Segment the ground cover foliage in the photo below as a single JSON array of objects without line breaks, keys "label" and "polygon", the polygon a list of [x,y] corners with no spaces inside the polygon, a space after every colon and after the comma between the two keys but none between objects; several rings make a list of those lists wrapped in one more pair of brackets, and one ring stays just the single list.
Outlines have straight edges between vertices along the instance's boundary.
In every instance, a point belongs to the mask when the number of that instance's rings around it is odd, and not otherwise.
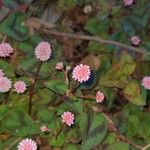
[{"label": "ground cover foliage", "polygon": [[[0,70],[3,72],[0,75],[0,150],[26,150],[17,148],[20,142],[25,139],[31,139],[36,142],[37,149],[42,150],[126,150],[148,150],[150,146],[150,101],[150,79],[144,85],[144,78],[150,76],[150,0],[133,0],[128,1],[118,0],[0,0]],[[73,71],[76,66],[81,64],[89,66],[90,70],[90,75],[86,82],[82,82],[78,78],[73,77]],[[49,58],[42,61],[40,60],[43,55],[43,53],[38,57],[35,52],[38,45],[43,41],[49,43],[51,51]],[[2,43],[9,43],[14,51],[6,57],[3,57],[1,53],[3,49]],[[5,92],[1,81],[4,77],[11,80],[12,84],[11,88]],[[23,92],[18,92],[13,85],[18,81],[23,81],[26,86]],[[70,112],[73,116],[71,124],[63,120],[62,116],[65,112]]]}]

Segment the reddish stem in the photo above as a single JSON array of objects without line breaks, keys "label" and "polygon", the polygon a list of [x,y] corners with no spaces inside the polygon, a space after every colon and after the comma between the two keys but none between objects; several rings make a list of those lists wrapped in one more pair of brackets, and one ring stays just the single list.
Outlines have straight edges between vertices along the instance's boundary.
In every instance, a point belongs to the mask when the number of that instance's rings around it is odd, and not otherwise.
[{"label": "reddish stem", "polygon": [[40,71],[42,64],[41,60],[38,65],[37,70],[35,76],[34,82],[31,87],[29,95],[29,107],[28,112],[31,117],[32,115],[32,100],[34,93],[35,86],[38,78],[38,75]]}]

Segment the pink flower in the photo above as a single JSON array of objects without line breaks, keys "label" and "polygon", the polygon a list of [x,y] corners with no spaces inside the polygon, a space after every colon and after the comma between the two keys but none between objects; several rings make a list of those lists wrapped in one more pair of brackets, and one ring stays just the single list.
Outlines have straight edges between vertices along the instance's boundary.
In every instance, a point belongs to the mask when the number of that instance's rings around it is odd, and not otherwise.
[{"label": "pink flower", "polygon": [[61,70],[65,67],[64,66],[63,62],[58,62],[55,66],[56,70]]},{"label": "pink flower", "polygon": [[3,77],[4,75],[3,71],[4,70],[0,69],[0,77]]},{"label": "pink flower", "polygon": [[10,56],[11,53],[13,53],[13,49],[10,44],[6,43],[1,43],[0,46],[0,57],[6,57]]},{"label": "pink flower", "polygon": [[50,131],[46,125],[42,125],[44,126],[40,126],[42,127],[40,128],[42,132],[45,132]]},{"label": "pink flower", "polygon": [[6,77],[0,77],[0,92],[8,92],[10,89],[12,85],[10,79],[9,79]]},{"label": "pink flower", "polygon": [[147,76],[143,78],[142,82],[142,86],[144,86],[144,88],[150,90],[150,76]]},{"label": "pink flower", "polygon": [[50,44],[47,42],[43,42],[39,43],[35,49],[35,54],[37,58],[38,59],[42,61],[47,61],[50,57],[52,52]]},{"label": "pink flower", "polygon": [[24,93],[26,90],[26,84],[22,81],[17,81],[14,85],[15,91],[20,94],[20,93]]},{"label": "pink flower", "polygon": [[96,94],[96,102],[98,103],[102,103],[104,99],[104,94],[102,92],[98,91]]},{"label": "pink flower", "polygon": [[69,126],[72,126],[70,125],[74,124],[74,114],[70,113],[72,112],[66,111],[68,112],[64,112],[61,117],[62,117],[62,122]]},{"label": "pink flower", "polygon": [[139,37],[137,36],[132,36],[131,39],[132,44],[136,46],[140,44],[141,41]]},{"label": "pink flower", "polygon": [[133,4],[134,0],[124,0],[124,4],[125,6],[129,6]]},{"label": "pink flower", "polygon": [[73,76],[71,77],[75,80],[76,80],[81,83],[84,82],[88,81],[90,77],[91,71],[90,72],[90,67],[86,65],[80,64],[81,65],[77,65],[73,70],[72,74]]},{"label": "pink flower", "polygon": [[17,148],[19,149],[17,150],[37,150],[37,145],[35,141],[31,139],[27,138],[23,140],[19,143],[19,144]]}]

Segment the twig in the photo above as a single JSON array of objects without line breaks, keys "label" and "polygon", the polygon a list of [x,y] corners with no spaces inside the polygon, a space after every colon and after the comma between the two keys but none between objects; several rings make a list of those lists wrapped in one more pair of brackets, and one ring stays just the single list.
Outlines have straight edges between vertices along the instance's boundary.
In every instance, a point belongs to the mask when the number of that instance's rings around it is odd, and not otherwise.
[{"label": "twig", "polygon": [[136,144],[120,133],[115,126],[113,122],[110,118],[106,113],[103,113],[104,117],[105,117],[109,124],[110,130],[112,130],[112,132],[114,132],[117,136],[118,134],[118,137],[119,139],[124,141],[136,148],[140,150],[145,150],[147,149],[142,149],[142,146]]},{"label": "twig", "polygon": [[36,84],[37,78],[41,68],[42,64],[42,62],[40,61],[37,68],[36,75],[35,73],[35,78],[34,82],[31,87],[29,95],[29,107],[28,112],[31,117],[32,115],[32,100],[34,93],[34,89]]},{"label": "twig", "polygon": [[[118,42],[110,40],[106,40],[96,36],[92,36],[77,34],[69,33],[65,33],[57,31],[52,30],[52,25],[47,22],[40,20],[42,19],[35,18],[31,20],[33,21],[32,22],[31,24],[30,19],[26,22],[28,22],[28,25],[33,26],[31,27],[35,28],[39,30],[40,29],[41,31],[47,33],[45,34],[50,34],[54,36],[68,37],[68,38],[84,40],[98,42],[102,44],[108,44],[124,48],[125,49],[127,49],[135,51],[142,54],[149,55],[150,55],[150,51],[149,53],[148,51],[144,49],[138,48],[131,46]],[[34,23],[37,24],[39,24],[39,26],[35,26]],[[44,27],[46,28],[43,28]]]},{"label": "twig", "polygon": [[145,146],[140,150],[147,150],[150,146],[150,144],[149,144]]},{"label": "twig", "polygon": [[22,139],[22,137],[17,138],[9,147],[8,147],[3,150],[11,150],[11,149],[16,143]]}]

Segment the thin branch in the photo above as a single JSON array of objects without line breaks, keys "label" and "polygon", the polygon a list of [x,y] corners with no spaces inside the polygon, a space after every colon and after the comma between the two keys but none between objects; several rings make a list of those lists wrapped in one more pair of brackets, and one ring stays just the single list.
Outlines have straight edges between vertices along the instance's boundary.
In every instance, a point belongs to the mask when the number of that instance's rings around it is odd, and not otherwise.
[{"label": "thin branch", "polygon": [[150,144],[147,145],[140,150],[147,150],[150,146]]},{"label": "thin branch", "polygon": [[[54,36],[62,37],[66,37],[79,40],[84,40],[96,42],[103,44],[107,44],[116,46],[126,49],[132,50],[142,54],[149,55],[150,55],[150,51],[149,53],[148,51],[144,49],[138,48],[131,46],[127,45],[123,43],[118,42],[110,40],[106,40],[96,36],[91,36],[78,34],[68,33],[61,32],[52,30],[52,25],[47,22],[43,21],[40,19],[36,18],[31,18],[31,19],[27,20],[27,24],[32,27],[39,30],[40,29],[41,31]],[[32,23],[29,21],[32,19]],[[34,24],[40,24],[36,26]]]},{"label": "thin branch", "polygon": [[14,145],[23,138],[21,137],[18,138],[8,147],[3,150],[11,150]]},{"label": "thin branch", "polygon": [[31,117],[32,115],[32,100],[34,93],[34,91],[36,83],[38,76],[39,73],[42,65],[42,64],[41,60],[38,65],[37,70],[35,75],[35,79],[34,82],[31,87],[29,95],[29,107],[28,112]]},{"label": "thin branch", "polygon": [[147,149],[142,149],[142,146],[138,145],[137,144],[133,142],[129,139],[123,135],[118,131],[110,117],[105,113],[103,113],[103,114],[107,121],[108,121],[110,130],[116,134],[120,140],[124,141],[136,148],[140,150],[145,150]]}]

